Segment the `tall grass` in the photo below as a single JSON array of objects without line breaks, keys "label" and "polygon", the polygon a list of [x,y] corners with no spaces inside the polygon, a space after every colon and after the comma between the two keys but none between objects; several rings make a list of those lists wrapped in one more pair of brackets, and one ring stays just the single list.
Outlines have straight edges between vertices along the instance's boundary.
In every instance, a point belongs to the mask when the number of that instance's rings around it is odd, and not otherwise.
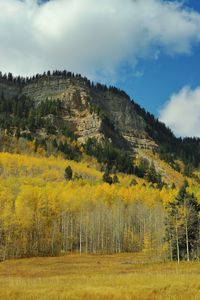
[{"label": "tall grass", "polygon": [[175,263],[157,263],[149,262],[143,254],[123,254],[119,255],[106,256],[84,255],[71,255],[63,257],[53,258],[38,258],[8,261],[4,262],[0,264],[0,299],[5,300],[22,300],[31,299],[38,300],[42,299],[47,300],[67,299],[71,300],[96,300],[100,299],[107,300],[118,300],[147,299],[151,300],[158,299],[200,299],[200,263],[182,263],[179,265]]}]

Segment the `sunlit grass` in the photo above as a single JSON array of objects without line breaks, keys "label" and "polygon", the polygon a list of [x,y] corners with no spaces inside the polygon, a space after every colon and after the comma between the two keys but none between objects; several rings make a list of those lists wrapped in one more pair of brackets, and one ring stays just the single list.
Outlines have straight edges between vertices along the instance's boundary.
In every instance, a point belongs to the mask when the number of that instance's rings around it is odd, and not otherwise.
[{"label": "sunlit grass", "polygon": [[27,299],[72,299],[76,300],[81,299],[93,300],[102,299],[122,300],[139,299],[200,299],[200,263],[182,263],[179,265],[176,263],[158,263],[148,262],[144,255],[140,254],[122,254],[120,255],[105,256],[85,255],[72,255],[56,258],[36,258],[19,260],[7,261],[0,264],[0,299],[18,299],[22,300]]}]

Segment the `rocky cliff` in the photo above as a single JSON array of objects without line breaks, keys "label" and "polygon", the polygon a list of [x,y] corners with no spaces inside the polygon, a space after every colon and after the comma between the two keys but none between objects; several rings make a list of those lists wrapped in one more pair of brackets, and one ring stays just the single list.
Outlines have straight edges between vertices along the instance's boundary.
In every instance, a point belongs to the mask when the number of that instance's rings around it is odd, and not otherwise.
[{"label": "rocky cliff", "polygon": [[61,100],[62,104],[62,111],[59,117],[67,123],[74,131],[82,143],[90,137],[94,137],[98,139],[105,137],[112,140],[113,143],[124,148],[130,148],[143,146],[152,148],[156,145],[146,132],[146,123],[142,117],[135,111],[134,107],[129,98],[125,93],[121,93],[115,89],[103,88],[100,86],[95,86],[88,84],[88,80],[81,77],[53,76],[44,76],[22,83],[4,80],[0,80],[0,93],[4,93],[4,97],[12,97],[24,95],[33,100],[36,106],[41,102],[47,100]]}]

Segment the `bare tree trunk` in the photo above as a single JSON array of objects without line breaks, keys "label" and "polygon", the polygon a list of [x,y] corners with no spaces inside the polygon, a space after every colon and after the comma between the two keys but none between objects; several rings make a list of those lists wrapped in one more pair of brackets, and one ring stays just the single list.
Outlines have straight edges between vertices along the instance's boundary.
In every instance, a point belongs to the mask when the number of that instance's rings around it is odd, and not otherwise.
[{"label": "bare tree trunk", "polygon": [[71,252],[73,252],[73,225],[72,212],[70,215],[70,236],[71,242],[70,249],[71,247]]},{"label": "bare tree trunk", "polygon": [[82,252],[82,210],[81,208],[80,215],[80,223],[79,238],[79,251],[81,255]]},{"label": "bare tree trunk", "polygon": [[53,256],[54,253],[54,244],[55,230],[55,220],[53,223],[53,227],[51,241],[51,250]]},{"label": "bare tree trunk", "polygon": [[172,246],[172,238],[170,238],[170,260],[173,261],[173,257]]},{"label": "bare tree trunk", "polygon": [[186,231],[186,245],[187,257],[187,261],[190,261],[189,244],[188,233],[188,221],[187,214],[185,219]]},{"label": "bare tree trunk", "polygon": [[176,239],[177,253],[177,258],[178,264],[180,261],[180,257],[179,242],[178,228],[177,219],[177,214],[176,217]]}]

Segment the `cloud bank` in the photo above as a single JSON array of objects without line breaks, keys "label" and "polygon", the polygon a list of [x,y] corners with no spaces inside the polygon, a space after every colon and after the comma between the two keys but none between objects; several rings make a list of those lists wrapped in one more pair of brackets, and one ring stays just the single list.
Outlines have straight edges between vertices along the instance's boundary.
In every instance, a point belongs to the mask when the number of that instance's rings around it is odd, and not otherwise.
[{"label": "cloud bank", "polygon": [[200,137],[200,86],[193,90],[189,87],[185,87],[175,95],[174,93],[161,111],[159,119],[172,129],[172,130],[177,136]]},{"label": "cloud bank", "polygon": [[139,59],[144,57],[157,58],[161,52],[170,55],[191,53],[193,45],[200,42],[200,16],[197,12],[186,9],[186,7],[175,1],[171,2],[159,0],[52,0],[41,5],[40,1],[34,0],[0,0],[0,69],[4,72],[10,71],[15,74],[28,75],[50,69],[66,69],[84,74],[93,79],[98,79],[104,76],[113,77],[120,66],[128,64],[133,67]]}]

